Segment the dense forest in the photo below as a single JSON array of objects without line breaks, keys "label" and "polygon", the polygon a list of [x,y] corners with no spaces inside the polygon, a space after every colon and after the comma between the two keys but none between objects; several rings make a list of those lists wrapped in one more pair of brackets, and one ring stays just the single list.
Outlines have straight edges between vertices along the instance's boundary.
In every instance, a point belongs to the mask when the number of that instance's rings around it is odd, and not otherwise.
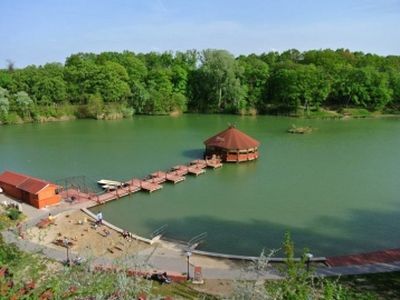
[{"label": "dense forest", "polygon": [[381,56],[342,49],[334,50],[314,50],[303,52],[293,49],[280,53],[276,52],[235,56],[224,50],[208,50],[201,51],[191,50],[186,52],[142,53],[125,52],[82,53],[74,54],[67,58],[64,65],[59,63],[49,63],[42,66],[31,65],[18,70],[11,61],[6,69],[0,69],[0,122],[5,124],[29,121],[43,121],[71,117],[86,118],[115,118],[128,117],[134,114],[174,114],[182,112],[255,114],[310,114],[323,111],[337,111],[354,108],[366,111],[395,112],[400,109],[400,56]]}]

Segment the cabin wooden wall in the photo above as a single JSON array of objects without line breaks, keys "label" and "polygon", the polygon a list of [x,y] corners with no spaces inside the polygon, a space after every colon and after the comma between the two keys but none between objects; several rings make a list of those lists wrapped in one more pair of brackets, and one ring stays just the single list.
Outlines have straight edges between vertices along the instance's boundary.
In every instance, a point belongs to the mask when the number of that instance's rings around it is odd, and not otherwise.
[{"label": "cabin wooden wall", "polygon": [[0,186],[3,190],[5,194],[20,200],[37,208],[41,208],[59,203],[61,199],[60,195],[56,194],[57,187],[54,185],[50,185],[38,193],[38,195],[32,194],[28,192],[23,191],[14,186],[4,183],[0,182]]},{"label": "cabin wooden wall", "polygon": [[22,199],[22,194],[21,190],[20,190],[14,186],[1,182],[0,183],[0,187],[3,189],[4,193],[10,196],[18,199]]}]

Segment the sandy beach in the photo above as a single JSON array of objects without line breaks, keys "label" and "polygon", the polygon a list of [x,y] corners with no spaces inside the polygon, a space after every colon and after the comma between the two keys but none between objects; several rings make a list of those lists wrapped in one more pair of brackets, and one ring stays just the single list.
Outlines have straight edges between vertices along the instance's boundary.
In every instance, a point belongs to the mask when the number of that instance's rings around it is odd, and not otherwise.
[{"label": "sandy beach", "polygon": [[45,228],[39,228],[36,226],[27,229],[26,235],[28,239],[43,246],[61,249],[64,248],[63,242],[66,238],[69,242],[71,251],[77,254],[83,255],[86,257],[96,257],[117,258],[138,253],[136,252],[152,247],[142,242],[132,239],[126,239],[119,233],[103,225],[96,226],[93,220],[80,210],[64,212],[54,216],[54,224],[50,224]]}]

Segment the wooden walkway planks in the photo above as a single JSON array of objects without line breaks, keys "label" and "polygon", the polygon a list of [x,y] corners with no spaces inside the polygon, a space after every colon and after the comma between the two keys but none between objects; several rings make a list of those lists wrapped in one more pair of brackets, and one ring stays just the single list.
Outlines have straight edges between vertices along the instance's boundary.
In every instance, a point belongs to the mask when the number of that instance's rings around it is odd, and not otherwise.
[{"label": "wooden walkway planks", "polygon": [[215,169],[218,168],[222,167],[222,164],[220,160],[218,159],[207,159],[206,162],[207,167]]},{"label": "wooden walkway planks", "polygon": [[188,172],[193,175],[198,176],[205,173],[206,172],[203,168],[199,167],[196,165],[188,167]]},{"label": "wooden walkway planks", "polygon": [[330,257],[327,258],[327,264],[332,267],[341,266],[362,265],[366,264],[383,263],[389,263],[397,261],[400,261],[400,248],[396,249],[389,249],[380,251],[342,256]]},{"label": "wooden walkway planks", "polygon": [[141,189],[145,190],[151,193],[152,192],[156,191],[162,188],[163,186],[157,183],[156,183],[149,181],[141,181],[140,188],[141,186]]},{"label": "wooden walkway planks", "polygon": [[181,175],[182,174],[177,171],[173,171],[167,172],[158,171],[156,172],[151,174],[152,179],[164,179],[164,181],[169,181],[175,184],[181,182],[185,180],[186,178]]},{"label": "wooden walkway planks", "polygon": [[223,166],[219,159],[211,159],[209,160],[195,160],[186,165],[177,165],[167,172],[161,171],[154,172],[144,179],[133,178],[127,181],[123,182],[111,180],[99,180],[98,183],[101,184],[104,190],[102,194],[88,193],[84,193],[76,189],[69,189],[61,192],[62,198],[72,200],[94,200],[100,203],[104,203],[121,198],[139,191],[153,192],[164,188],[161,184],[167,181],[171,182],[175,184],[183,181],[186,179],[185,175],[192,174],[197,176],[205,173],[205,168],[218,168]]}]

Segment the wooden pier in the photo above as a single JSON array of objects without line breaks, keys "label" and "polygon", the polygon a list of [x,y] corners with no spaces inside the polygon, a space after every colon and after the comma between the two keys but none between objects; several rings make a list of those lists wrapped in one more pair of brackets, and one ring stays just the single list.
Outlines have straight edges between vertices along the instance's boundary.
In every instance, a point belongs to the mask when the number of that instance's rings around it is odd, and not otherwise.
[{"label": "wooden pier", "polygon": [[156,172],[151,174],[152,178],[158,180],[164,178],[164,181],[168,181],[173,183],[175,184],[184,181],[186,178],[182,176],[181,175],[180,173],[175,171],[167,172],[158,171]]},{"label": "wooden pier", "polygon": [[167,171],[157,171],[142,179],[133,178],[125,182],[112,180],[102,179],[98,181],[98,184],[102,186],[104,192],[96,193],[83,192],[78,189],[70,188],[60,193],[63,199],[71,201],[87,201],[92,200],[102,204],[114,200],[121,198],[140,191],[146,191],[150,193],[159,190],[163,188],[162,183],[171,182],[175,184],[183,181],[186,179],[185,175],[189,174],[197,176],[206,173],[205,168],[210,168],[214,169],[222,167],[222,162],[218,159],[210,159],[206,160],[195,160],[186,165],[178,165]]},{"label": "wooden pier", "polygon": [[198,176],[205,173],[206,171],[202,168],[195,166],[190,166],[192,167],[188,167],[188,172],[193,175]]},{"label": "wooden pier", "polygon": [[216,158],[210,158],[212,159],[200,160],[194,160],[190,162],[191,167],[192,166],[194,166],[205,169],[206,167],[215,169],[218,168],[222,167],[223,164],[222,163],[220,159]]}]

